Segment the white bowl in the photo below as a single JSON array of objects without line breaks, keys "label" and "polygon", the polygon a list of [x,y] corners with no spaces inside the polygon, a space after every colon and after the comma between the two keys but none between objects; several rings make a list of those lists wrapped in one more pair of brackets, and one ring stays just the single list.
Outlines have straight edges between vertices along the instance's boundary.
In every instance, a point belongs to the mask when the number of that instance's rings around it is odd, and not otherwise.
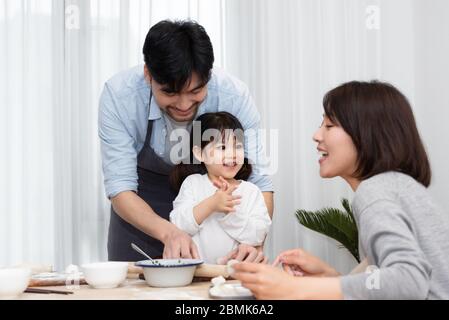
[{"label": "white bowl", "polygon": [[4,269],[0,269],[0,299],[12,299],[16,298],[25,291],[28,286],[30,280],[31,274],[31,270],[27,268],[6,268]]},{"label": "white bowl", "polygon": [[81,266],[86,282],[92,287],[98,289],[107,289],[114,288],[118,286],[127,278],[128,262],[100,262],[96,263],[85,264]]},{"label": "white bowl", "polygon": [[176,287],[187,286],[192,282],[195,270],[197,266],[203,263],[203,261],[199,259],[154,259],[153,261],[149,260],[139,261],[135,265],[143,268],[145,279],[148,285],[154,287]]}]

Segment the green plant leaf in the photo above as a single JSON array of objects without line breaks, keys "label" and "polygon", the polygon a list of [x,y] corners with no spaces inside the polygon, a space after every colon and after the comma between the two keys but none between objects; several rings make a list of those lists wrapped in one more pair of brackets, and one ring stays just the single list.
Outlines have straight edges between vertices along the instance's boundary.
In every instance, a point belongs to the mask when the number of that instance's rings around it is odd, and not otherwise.
[{"label": "green plant leaf", "polygon": [[360,259],[358,249],[358,232],[354,217],[348,202],[346,199],[342,199],[342,204],[346,212],[340,210],[335,208],[326,208],[316,211],[296,210],[296,216],[299,222],[306,227],[312,230],[332,238],[341,243],[354,257],[360,263]]},{"label": "green plant leaf", "polygon": [[346,212],[351,218],[354,223],[356,223],[355,220],[352,210],[352,209],[349,203],[348,199],[344,198],[342,198],[341,201],[342,205]]}]

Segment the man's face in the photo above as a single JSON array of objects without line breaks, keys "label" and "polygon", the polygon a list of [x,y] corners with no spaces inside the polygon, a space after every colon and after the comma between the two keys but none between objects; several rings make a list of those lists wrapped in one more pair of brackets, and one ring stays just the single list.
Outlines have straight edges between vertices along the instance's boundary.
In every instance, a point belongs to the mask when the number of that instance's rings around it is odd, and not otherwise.
[{"label": "man's face", "polygon": [[202,83],[197,74],[193,71],[190,82],[188,82],[181,92],[170,92],[167,86],[157,83],[151,76],[145,66],[145,75],[147,80],[151,85],[153,96],[161,110],[166,112],[172,119],[179,122],[192,121],[194,118],[200,105],[207,95],[207,83]]}]

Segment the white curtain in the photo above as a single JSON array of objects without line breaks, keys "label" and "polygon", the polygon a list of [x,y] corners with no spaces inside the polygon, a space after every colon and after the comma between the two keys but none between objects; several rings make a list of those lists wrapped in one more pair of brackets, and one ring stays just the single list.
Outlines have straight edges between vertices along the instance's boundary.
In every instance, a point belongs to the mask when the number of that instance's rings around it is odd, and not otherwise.
[{"label": "white curtain", "polygon": [[447,93],[449,63],[449,23],[446,15],[449,10],[449,1],[437,0],[429,2],[418,0],[281,0],[227,0],[226,5],[226,68],[248,83],[262,115],[264,128],[279,129],[279,169],[274,179],[276,189],[274,222],[267,249],[268,255],[274,255],[285,249],[302,247],[318,255],[342,272],[348,272],[356,262],[347,251],[339,248],[337,243],[300,226],[294,215],[296,209],[316,210],[326,206],[340,207],[340,198],[345,197],[352,199],[352,192],[342,179],[323,180],[319,177],[316,146],[311,137],[322,121],[322,97],[326,91],[346,81],[379,79],[390,82],[399,87],[410,99],[433,166],[434,180],[430,191],[444,208],[449,207],[447,188],[449,173],[445,165],[448,143],[449,127],[444,124],[449,112],[449,100]]},{"label": "white curtain", "polygon": [[97,120],[98,100],[104,82],[115,73],[132,66],[143,63],[142,46],[150,26],[163,19],[181,19],[190,18],[199,22],[207,29],[215,48],[216,66],[223,64],[222,41],[223,4],[221,0],[83,0],[76,1],[46,0],[0,0],[0,103],[1,107],[0,128],[2,136],[0,146],[0,266],[9,266],[29,262],[53,265],[60,270],[72,263],[106,260],[106,244],[110,202],[105,198],[97,133]]},{"label": "white curtain", "polygon": [[445,17],[449,4],[446,0],[427,2],[420,0],[189,0],[93,0],[89,1],[33,0],[0,0],[0,151],[0,265],[13,265],[27,261],[52,264],[61,269],[69,264],[106,259],[106,239],[110,205],[104,196],[97,131],[98,98],[104,82],[115,73],[142,62],[141,48],[149,27],[161,19],[190,17],[204,25],[213,42],[217,65],[222,66],[248,84],[262,115],[262,128],[279,130],[278,172],[273,176],[276,189],[274,223],[265,251],[272,257],[285,248],[302,247],[318,255],[342,272],[347,272],[355,263],[350,254],[333,241],[299,226],[293,215],[298,208],[314,210],[327,206],[339,206],[340,197],[352,198],[352,192],[340,179],[324,180],[319,178],[316,152],[311,137],[321,122],[322,111],[321,98],[326,91],[347,80],[376,78],[392,82],[410,98],[433,166],[434,180],[431,191],[442,206],[449,207],[446,182],[449,178],[449,171],[445,169],[449,131],[443,120],[449,116],[449,97],[445,94],[449,69],[449,20]]}]

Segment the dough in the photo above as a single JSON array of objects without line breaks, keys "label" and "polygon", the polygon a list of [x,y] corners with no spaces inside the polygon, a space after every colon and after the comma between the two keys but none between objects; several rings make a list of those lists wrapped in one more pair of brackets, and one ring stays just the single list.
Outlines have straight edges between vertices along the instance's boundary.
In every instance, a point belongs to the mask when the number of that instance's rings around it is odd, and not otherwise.
[{"label": "dough", "polygon": [[224,277],[223,276],[220,276],[213,278],[211,281],[214,287],[217,286],[224,284],[226,281]]},{"label": "dough", "polygon": [[235,264],[240,262],[240,261],[232,259],[227,262],[227,273],[230,275],[232,275],[235,271],[233,267],[231,267]]},{"label": "dough", "polygon": [[251,291],[244,287],[239,283],[227,283],[225,279],[221,276],[212,279],[211,282],[213,286],[210,290],[210,294],[215,297],[234,297],[239,298],[248,297],[252,297]]}]

